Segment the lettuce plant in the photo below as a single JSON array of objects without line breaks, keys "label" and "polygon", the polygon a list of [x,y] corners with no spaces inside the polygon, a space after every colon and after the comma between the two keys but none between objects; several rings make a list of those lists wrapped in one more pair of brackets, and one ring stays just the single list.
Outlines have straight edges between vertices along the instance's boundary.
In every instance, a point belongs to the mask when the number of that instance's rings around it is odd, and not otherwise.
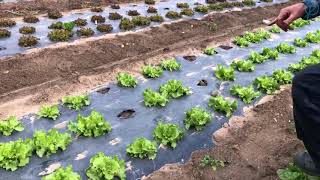
[{"label": "lettuce plant", "polygon": [[320,34],[318,33],[314,33],[310,32],[306,34],[305,39],[307,42],[314,43],[320,43]]},{"label": "lettuce plant", "polygon": [[248,58],[248,60],[254,62],[252,63],[256,63],[260,64],[264,62],[268,59],[268,57],[260,54],[254,51],[250,52],[250,54]]},{"label": "lettuce plant", "polygon": [[5,169],[8,170],[14,171],[21,167],[22,167],[28,164],[31,156],[32,156],[33,147],[30,139],[28,139],[24,141],[20,139],[19,139],[15,141],[5,142],[0,142],[0,167]]},{"label": "lettuce plant", "polygon": [[294,28],[299,28],[304,26],[307,25],[311,24],[311,21],[302,19],[303,18],[300,18],[292,22],[291,26]]},{"label": "lettuce plant", "polygon": [[212,158],[208,155],[205,155],[202,159],[200,163],[201,166],[203,167],[210,166],[214,172],[215,171],[217,170],[217,168],[221,167],[225,167],[225,162],[220,160],[216,160]]},{"label": "lettuce plant", "polygon": [[197,6],[193,9],[197,12],[205,14],[208,13],[209,10],[207,6],[203,5],[199,5]]},{"label": "lettuce plant", "polygon": [[192,128],[193,127],[198,131],[202,130],[206,124],[208,124],[211,120],[211,114],[205,110],[201,108],[197,107],[194,107],[186,112],[186,117],[184,120],[185,128],[188,129]]},{"label": "lettuce plant", "polygon": [[70,122],[68,126],[68,129],[73,132],[77,134],[77,135],[81,135],[87,137],[97,137],[105,134],[111,131],[112,129],[110,123],[105,120],[104,116],[100,113],[94,110],[91,112],[89,116],[85,117],[79,114],[77,118],[77,123],[73,122]]},{"label": "lettuce plant", "polygon": [[314,50],[313,50],[311,54],[312,57],[316,57],[316,58],[320,59],[320,50],[318,49]]},{"label": "lettuce plant", "polygon": [[234,100],[232,101],[226,99],[222,96],[218,95],[219,96],[211,97],[209,100],[209,104],[208,102],[209,107],[213,108],[215,111],[223,113],[228,117],[230,117],[232,114],[237,108],[237,101]]},{"label": "lettuce plant", "polygon": [[298,47],[306,47],[308,44],[309,43],[305,40],[300,38],[295,38],[294,41],[294,45]]},{"label": "lettuce plant", "polygon": [[286,54],[294,54],[296,52],[296,48],[293,46],[286,43],[280,43],[276,48],[278,52]]},{"label": "lettuce plant", "polygon": [[43,118],[47,118],[55,120],[60,116],[60,112],[58,108],[58,105],[46,106],[47,105],[43,106],[42,106],[39,112],[37,113],[38,117]]},{"label": "lettuce plant", "polygon": [[189,88],[183,86],[182,82],[177,80],[169,80],[166,84],[162,85],[161,85],[159,90],[161,94],[169,98],[178,98],[187,95],[191,94],[191,92]]},{"label": "lettuce plant", "polygon": [[255,66],[253,62],[249,60],[236,60],[232,62],[231,67],[241,72],[251,72],[255,70]]},{"label": "lettuce plant", "polygon": [[181,140],[184,134],[184,132],[179,126],[179,125],[168,123],[169,124],[164,124],[160,122],[159,122],[157,126],[154,130],[153,133],[153,137],[159,142],[164,145],[168,145],[174,148],[177,146],[177,141]]},{"label": "lettuce plant", "polygon": [[24,130],[24,127],[22,123],[18,120],[17,119],[15,116],[11,116],[6,119],[2,120],[0,120],[0,133],[1,133],[6,136],[10,136],[13,132],[14,131],[16,131],[20,132]]},{"label": "lettuce plant", "polygon": [[318,179],[316,178],[311,177],[305,173],[300,169],[296,166],[294,164],[290,163],[288,167],[284,169],[279,169],[277,172],[277,174],[280,180],[309,180],[316,179],[314,180]]},{"label": "lettuce plant", "polygon": [[157,92],[153,91],[149,88],[143,92],[144,99],[144,103],[146,107],[152,107],[156,106],[160,107],[164,107],[169,101],[167,97],[167,96],[164,95]]},{"label": "lettuce plant", "polygon": [[273,33],[280,33],[281,31],[281,27],[280,29],[277,25],[273,25],[271,29],[269,31]]},{"label": "lettuce plant", "polygon": [[213,48],[209,47],[204,50],[204,54],[208,55],[212,55],[217,54],[217,51]]},{"label": "lettuce plant", "polygon": [[190,17],[194,15],[194,11],[191,9],[187,8],[183,8],[180,13],[182,15],[189,16]]},{"label": "lettuce plant", "polygon": [[260,93],[255,91],[252,85],[247,87],[243,87],[239,85],[233,85],[230,90],[230,93],[234,96],[239,97],[243,102],[247,104],[251,103],[254,99],[260,96]]},{"label": "lettuce plant", "polygon": [[291,72],[284,70],[277,70],[273,72],[272,77],[276,80],[279,85],[290,84],[292,83],[293,74],[292,76]]},{"label": "lettuce plant", "polygon": [[66,150],[67,146],[72,142],[71,135],[67,133],[60,133],[55,129],[50,129],[47,133],[44,131],[40,131],[42,130],[36,131],[33,135],[33,145],[37,155],[40,157],[46,156],[48,157],[52,154],[56,154],[59,149],[64,150]]},{"label": "lettuce plant", "polygon": [[262,55],[269,59],[273,59],[274,60],[278,59],[279,55],[279,52],[275,49],[273,50],[269,48],[263,48]]},{"label": "lettuce plant", "polygon": [[150,78],[157,78],[161,76],[162,76],[163,72],[162,68],[161,67],[148,65],[149,66],[144,66],[142,69],[142,74],[147,77]]},{"label": "lettuce plant", "polygon": [[243,37],[241,37],[237,36],[236,38],[235,36],[234,43],[235,44],[241,47],[248,47],[250,43],[250,42]]},{"label": "lettuce plant", "polygon": [[100,152],[93,156],[90,160],[90,164],[87,170],[86,169],[86,174],[89,179],[90,180],[101,180],[99,179],[110,180],[116,179],[125,180],[126,178],[125,168],[125,164],[124,160],[120,160],[117,156],[112,157],[108,156],[105,156],[104,153]]},{"label": "lettuce plant", "polygon": [[52,173],[40,179],[43,180],[81,180],[81,178],[79,174],[73,171],[71,164],[69,167],[63,168],[61,167]]},{"label": "lettuce plant", "polygon": [[137,82],[136,78],[131,75],[127,73],[120,72],[119,74],[118,72],[117,78],[118,84],[121,86],[125,87],[129,87],[133,88],[136,87],[138,82]]},{"label": "lettuce plant", "polygon": [[90,104],[91,103],[87,94],[83,95],[75,96],[67,96],[62,98],[62,103],[68,107],[68,108],[78,110],[82,109],[85,106],[89,106]]},{"label": "lettuce plant", "polygon": [[187,3],[178,3],[177,2],[176,7],[181,8],[185,9],[183,8],[189,8],[189,4]]},{"label": "lettuce plant", "polygon": [[167,59],[162,61],[160,65],[164,70],[171,71],[175,71],[180,70],[181,66],[182,65],[175,60],[177,59],[172,58],[171,59]]},{"label": "lettuce plant", "polygon": [[269,32],[264,29],[260,29],[255,32],[254,33],[257,38],[261,40],[259,41],[269,39],[271,36],[270,32]]},{"label": "lettuce plant", "polygon": [[215,77],[216,75],[217,79],[227,81],[233,81],[235,80],[235,76],[234,69],[231,67],[225,67],[219,64],[216,69],[215,72]]},{"label": "lettuce plant", "polygon": [[288,68],[289,71],[293,73],[299,72],[299,71],[303,70],[306,66],[304,64],[300,63],[293,63],[295,64],[290,64]]},{"label": "lettuce plant", "polygon": [[151,159],[151,160],[156,158],[157,150],[157,144],[155,141],[151,141],[145,138],[136,138],[133,143],[127,146],[126,151],[129,156],[142,159],[145,158]]},{"label": "lettuce plant", "polygon": [[259,90],[265,93],[270,94],[274,93],[278,88],[279,90],[279,85],[276,80],[272,77],[265,76],[261,76],[261,77],[256,78],[254,82],[255,86],[256,85],[258,89]]}]

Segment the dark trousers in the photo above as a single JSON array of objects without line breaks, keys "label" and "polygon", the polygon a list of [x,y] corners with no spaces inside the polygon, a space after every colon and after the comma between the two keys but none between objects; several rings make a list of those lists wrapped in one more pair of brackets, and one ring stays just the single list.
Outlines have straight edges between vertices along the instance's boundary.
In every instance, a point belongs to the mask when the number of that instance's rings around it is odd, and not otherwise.
[{"label": "dark trousers", "polygon": [[300,72],[296,74],[293,80],[292,91],[293,105],[294,117],[296,128],[298,138],[302,140],[307,150],[317,167],[320,168],[320,65],[313,65]]}]

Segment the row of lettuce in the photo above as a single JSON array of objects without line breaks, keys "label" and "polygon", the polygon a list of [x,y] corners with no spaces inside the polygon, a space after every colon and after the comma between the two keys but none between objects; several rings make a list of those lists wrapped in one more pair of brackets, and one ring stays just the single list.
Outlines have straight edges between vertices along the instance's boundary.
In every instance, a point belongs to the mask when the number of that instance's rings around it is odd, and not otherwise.
[{"label": "row of lettuce", "polygon": [[[48,28],[53,30],[48,33],[48,39],[54,42],[61,42],[69,41],[76,33],[78,37],[89,37],[94,35],[95,31],[91,28],[85,26],[88,24],[87,19],[79,18],[71,22],[62,22],[60,21],[52,23]],[[133,18],[127,18],[116,12],[110,12],[108,18],[111,20],[120,20],[119,27],[122,30],[126,31],[131,30],[139,26],[149,26],[153,22],[162,23],[165,19],[158,13],[158,9],[150,5],[147,11],[152,16],[143,16],[136,10],[130,10],[126,13]],[[172,11],[168,11],[165,16],[167,19],[178,19],[184,16],[193,16],[196,12],[206,14],[211,10],[222,10],[226,8],[250,6],[254,6],[255,2],[251,0],[244,0],[240,2],[227,2],[205,5],[199,4],[193,9],[191,9],[189,3],[177,3],[176,6],[182,10],[180,12]],[[33,36],[32,34],[36,33],[36,28],[32,26],[24,26],[19,29],[19,31],[22,35],[18,41],[18,46],[27,47],[36,46],[39,42],[37,37]],[[107,19],[101,15],[93,15],[90,20],[93,23],[97,24],[96,30],[102,33],[111,33],[113,30],[113,25],[105,23]],[[15,20],[2,18],[0,21],[0,39],[11,37],[11,32],[8,28],[17,25]],[[52,19],[58,19],[64,16],[58,10],[48,11],[48,17]],[[23,21],[27,23],[36,23],[40,21],[38,17],[30,15],[23,17]],[[101,7],[95,7],[90,10],[101,14],[104,11]],[[118,9],[120,6],[113,5],[110,7]],[[74,32],[73,30],[76,26],[80,28]],[[153,5],[148,3],[146,4]]]},{"label": "row of lettuce", "polygon": [[[60,133],[56,129],[52,129],[46,132],[41,130],[34,132],[33,137],[29,139],[12,141],[5,143],[0,143],[0,167],[13,171],[28,164],[33,153],[40,157],[44,156],[49,157],[61,150],[66,150],[68,146],[72,143],[72,136],[68,132],[64,133]],[[135,139],[133,143],[127,146],[126,151],[129,156],[137,158],[145,158],[152,159],[156,158],[158,143],[175,148],[178,141],[182,139],[186,130],[193,128],[199,131],[203,129],[212,119],[212,114],[203,108],[195,107],[186,112],[186,116],[184,120],[185,129],[176,124],[159,122],[153,132],[154,141],[141,137]],[[233,85],[230,90],[231,94],[241,99],[244,103],[249,104],[263,93],[271,94],[278,89],[280,85],[292,83],[292,74],[301,70],[309,66],[320,62],[320,50],[316,50],[311,53],[310,57],[304,57],[298,64],[291,64],[287,70],[277,70],[270,76],[262,76],[255,79],[252,85],[245,87],[238,85]],[[222,81],[235,81],[235,71],[244,72],[254,72],[256,64],[262,63],[268,60],[278,60],[279,53],[286,54],[292,54],[296,52],[296,48],[286,43],[281,43],[273,49],[268,48],[264,48],[261,53],[255,52],[251,52],[246,60],[236,60],[228,67],[222,65],[218,65],[214,72],[216,78]],[[91,158],[89,166],[85,172],[89,179],[111,179],[118,177],[125,180],[125,162],[117,157],[106,156],[101,152]],[[192,94],[188,87],[183,86],[182,82],[177,80],[169,80],[168,82],[160,86],[157,91],[148,88],[143,93],[144,103],[146,107],[165,107],[171,100]],[[75,133],[77,136],[96,137],[104,135],[111,132],[112,128],[110,124],[101,113],[93,110],[90,115],[86,117],[79,114],[76,122],[69,122],[68,127],[69,132]],[[208,106],[217,112],[223,113],[229,118],[237,108],[237,101],[228,99],[218,94],[214,94],[208,101]],[[148,78],[157,78],[161,76],[164,70],[171,71],[176,71],[181,70],[181,64],[174,59],[168,59],[161,62],[159,66],[153,66],[149,65],[142,68],[142,74]],[[90,105],[90,100],[88,95],[82,95],[78,96],[67,96],[62,99],[63,104],[71,109],[80,110],[84,107]],[[0,132],[4,135],[9,136],[15,131],[23,131],[24,127],[15,117],[9,117],[8,119],[0,122]],[[42,178],[46,180],[62,177],[69,179],[80,179],[80,175],[72,171],[72,166],[60,169],[49,175]],[[58,106],[43,106],[37,114],[39,117],[55,120],[61,115]],[[119,85],[128,88],[135,88],[138,84],[137,79],[128,73],[118,73],[117,80]],[[310,43],[320,43],[320,30],[313,33],[308,33],[302,41],[306,41],[306,47]],[[271,35],[266,31],[260,30],[257,32],[252,32],[264,39],[268,39]],[[207,48],[203,52],[208,55],[213,55],[217,53],[214,48]],[[305,47],[295,43],[294,44],[299,47]],[[255,85],[258,91],[256,91],[253,85]]]}]

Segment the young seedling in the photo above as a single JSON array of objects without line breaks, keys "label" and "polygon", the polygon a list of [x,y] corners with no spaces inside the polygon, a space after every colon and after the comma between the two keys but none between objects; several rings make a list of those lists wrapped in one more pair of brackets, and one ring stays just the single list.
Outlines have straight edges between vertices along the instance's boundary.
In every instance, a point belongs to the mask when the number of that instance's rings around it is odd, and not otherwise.
[{"label": "young seedling", "polygon": [[12,19],[0,18],[0,27],[12,27],[16,25],[16,22],[13,20]]},{"label": "young seedling", "polygon": [[48,175],[41,178],[41,180],[81,180],[81,178],[79,174],[73,171],[73,169],[71,165],[65,168],[61,167],[56,170],[52,173]]},{"label": "young seedling", "polygon": [[18,120],[17,119],[15,116],[11,116],[6,119],[0,120],[0,133],[4,135],[5,136],[9,136],[15,131],[16,131],[20,132],[24,130],[24,127],[22,123]]},{"label": "young seedling", "polygon": [[209,155],[205,155],[201,161],[200,164],[200,166],[205,167],[210,166],[214,172],[215,171],[218,169],[216,168],[225,167],[225,162],[223,161],[212,159]]},{"label": "young seedling", "polygon": [[305,39],[307,42],[314,43],[320,43],[320,34],[316,33],[314,33],[310,32],[306,34]]},{"label": "young seedling", "polygon": [[169,124],[164,124],[160,122],[159,122],[157,126],[154,130],[153,132],[153,136],[159,143],[170,146],[174,149],[177,145],[177,141],[181,140],[184,135],[184,131],[178,126],[180,125],[173,124],[167,123]]},{"label": "young seedling", "polygon": [[269,31],[273,33],[281,33],[281,27],[280,29],[277,25],[273,25],[271,29]]},{"label": "young seedling", "polygon": [[55,30],[54,30],[50,32],[49,32],[48,36],[51,41],[57,41],[55,42],[61,41],[66,42],[64,41],[68,41],[72,38],[73,34],[73,33],[67,30],[61,29],[57,29]]},{"label": "young seedling", "polygon": [[20,28],[19,31],[21,34],[32,34],[36,32],[36,29],[34,27],[28,26],[24,26]]},{"label": "young seedling", "polygon": [[313,49],[311,56],[315,57],[319,59],[320,59],[320,50],[318,49],[314,50]]},{"label": "young seedling", "polygon": [[116,12],[112,13],[112,11],[109,15],[109,19],[112,20],[118,20],[123,18],[123,16]]},{"label": "young seedling", "polygon": [[122,18],[120,22],[119,27],[121,30],[125,30],[125,31],[134,29],[135,27],[135,25],[132,20],[131,20],[127,18]]},{"label": "young seedling", "polygon": [[235,73],[233,68],[231,67],[225,67],[219,64],[216,69],[215,71],[215,75],[217,79],[225,81],[234,81],[235,79]]},{"label": "young seedling", "polygon": [[113,28],[111,24],[99,24],[98,26],[97,24],[97,29],[99,32],[108,33],[112,32]]},{"label": "young seedling", "polygon": [[253,72],[255,69],[255,65],[252,61],[248,60],[236,60],[232,62],[231,67],[236,70],[242,72]]},{"label": "young seedling", "polygon": [[158,11],[155,7],[151,6],[149,7],[148,8],[147,12],[150,13],[157,13]]},{"label": "young seedling", "polygon": [[190,17],[194,15],[194,11],[193,10],[188,8],[185,8],[181,10],[180,14],[182,15],[189,16]]},{"label": "young seedling", "polygon": [[53,19],[58,19],[62,17],[63,15],[57,10],[50,10],[48,13],[48,18]]},{"label": "young seedling", "polygon": [[14,171],[21,167],[26,166],[29,162],[30,158],[32,155],[33,148],[32,141],[28,139],[24,141],[20,139],[19,139],[15,141],[5,142],[0,142],[0,167],[5,169],[7,170]]},{"label": "young seedling", "polygon": [[181,69],[181,64],[176,61],[176,59],[172,58],[171,59],[167,59],[162,61],[160,65],[162,68],[163,69],[169,71],[177,71]]},{"label": "young seedling", "polygon": [[71,135],[67,133],[59,133],[56,129],[52,129],[47,132],[41,130],[37,131],[33,134],[33,139],[32,139],[35,152],[39,157],[43,157],[44,156],[48,157],[52,154],[55,154],[60,148],[63,152],[72,141]]},{"label": "young seedling", "polygon": [[269,48],[263,48],[262,55],[266,57],[268,59],[270,59],[277,60],[279,56],[279,52],[275,49],[274,50]]},{"label": "young seedling", "polygon": [[278,52],[285,54],[294,54],[296,52],[296,48],[293,46],[286,43],[280,43],[276,48]]},{"label": "young seedling", "polygon": [[6,29],[1,29],[0,27],[0,39],[3,38],[7,38],[11,36],[11,32],[10,31]]},{"label": "young seedling", "polygon": [[244,103],[248,104],[252,102],[255,99],[260,96],[260,93],[255,91],[252,85],[251,85],[247,87],[242,87],[239,85],[233,85],[230,90],[230,93],[234,96],[239,97]]},{"label": "young seedling", "polygon": [[207,14],[209,10],[207,6],[203,5],[199,5],[194,8],[195,11],[200,13]]},{"label": "young seedling", "polygon": [[277,174],[280,180],[308,180],[317,179],[316,177],[312,177],[303,172],[303,171],[293,164],[291,162],[288,167],[284,169],[279,169],[277,172]]},{"label": "young seedling", "polygon": [[90,105],[90,101],[88,96],[86,93],[85,95],[73,96],[67,96],[62,98],[62,103],[68,107],[68,108],[78,110],[82,109],[84,106],[88,106]]},{"label": "young seedling", "polygon": [[253,0],[242,0],[242,3],[246,6],[255,6],[256,4],[257,3]]},{"label": "young seedling", "polygon": [[136,10],[129,10],[127,14],[130,16],[138,16],[141,14]]},{"label": "young seedling", "polygon": [[119,85],[123,87],[128,87],[132,88],[136,87],[138,82],[136,78],[133,76],[127,73],[121,72],[117,74],[117,78],[118,84]]},{"label": "young seedling", "polygon": [[300,63],[296,63],[294,64],[290,64],[288,68],[289,71],[293,73],[299,72],[299,71],[303,70],[306,66],[304,64]]},{"label": "young seedling", "polygon": [[148,17],[140,16],[135,16],[137,17],[133,17],[132,20],[133,24],[136,26],[146,26],[150,25],[151,22],[149,18]]},{"label": "young seedling", "polygon": [[90,9],[92,11],[90,12],[95,12],[100,13],[98,12],[103,12],[103,9],[100,7],[94,7]]},{"label": "young seedling", "polygon": [[277,70],[273,72],[272,77],[276,80],[279,85],[290,84],[292,83],[293,74],[292,76],[291,72],[284,70]]},{"label": "young seedling", "polygon": [[85,117],[79,114],[77,118],[77,123],[73,122],[70,122],[68,126],[68,129],[73,132],[77,134],[79,136],[81,135],[87,137],[96,137],[101,136],[105,134],[110,132],[112,129],[110,123],[105,120],[104,116],[100,113],[94,110],[92,110],[89,116]]},{"label": "young seedling", "polygon": [[100,15],[93,15],[91,18],[91,22],[96,23],[104,23],[106,21],[105,17],[104,17]]},{"label": "young seedling", "polygon": [[250,43],[251,42],[247,41],[244,37],[241,37],[237,36],[236,38],[235,36],[234,42],[235,44],[241,47],[248,47]]},{"label": "young seedling", "polygon": [[39,18],[35,17],[37,16],[29,15],[27,15],[23,17],[23,21],[27,23],[35,23],[39,22]]},{"label": "young seedling", "polygon": [[189,4],[187,3],[178,3],[175,5],[179,8],[189,8]]},{"label": "young seedling", "polygon": [[276,80],[272,77],[265,76],[261,76],[261,77],[256,78],[254,82],[255,86],[256,85],[258,89],[259,90],[263,92],[269,94],[273,94],[278,88],[279,90],[279,85]]},{"label": "young seedling", "polygon": [[211,123],[211,114],[205,110],[201,108],[197,107],[194,107],[186,112],[186,117],[184,120],[185,127],[187,130],[191,128],[195,128],[198,131],[202,130],[206,124],[207,125],[210,121]]},{"label": "young seedling", "polygon": [[29,47],[34,46],[38,44],[38,38],[34,37],[36,36],[27,35],[23,35],[23,36],[19,38],[19,40],[18,45],[22,47]]},{"label": "young seedling", "polygon": [[209,107],[210,107],[215,110],[215,111],[220,112],[224,114],[228,117],[230,117],[232,114],[237,108],[237,101],[233,100],[233,101],[225,99],[223,96],[217,95],[219,96],[211,97],[209,100],[209,104],[208,102]]},{"label": "young seedling", "polygon": [[182,17],[180,13],[173,11],[168,11],[165,16],[170,19],[177,19]]},{"label": "young seedling", "polygon": [[76,26],[81,27],[86,26],[87,25],[87,21],[88,20],[79,18],[73,21],[73,22]]},{"label": "young seedling", "polygon": [[308,44],[309,43],[305,40],[300,38],[295,38],[294,41],[294,45],[298,47],[306,47]]},{"label": "young seedling", "polygon": [[213,48],[209,47],[204,50],[204,54],[208,55],[212,55],[217,54],[217,51]]},{"label": "young seedling", "polygon": [[163,72],[162,68],[158,66],[154,66],[148,65],[149,66],[144,66],[142,69],[142,73],[145,77],[150,78],[157,78],[161,76],[162,76]]},{"label": "young seedling", "polygon": [[254,51],[250,52],[250,54],[248,58],[248,60],[254,62],[252,63],[256,63],[260,64],[264,62],[268,59],[268,57],[260,54]]},{"label": "young seedling", "polygon": [[143,92],[144,99],[144,103],[146,107],[164,107],[169,101],[167,97],[166,96],[154,91],[153,91],[149,88]]},{"label": "young seedling", "polygon": [[157,150],[157,144],[155,141],[151,141],[145,138],[136,138],[133,143],[127,146],[126,151],[129,156],[142,159],[147,158],[151,160],[155,159],[156,158]]},{"label": "young seedling", "polygon": [[145,4],[152,5],[154,5],[156,1],[154,0],[145,0]]},{"label": "young seedling", "polygon": [[50,119],[55,120],[60,116],[60,112],[58,108],[58,105],[46,106],[47,105],[43,106],[42,106],[40,110],[37,114],[39,118],[46,118]]},{"label": "young seedling", "polygon": [[155,15],[153,15],[149,17],[152,22],[163,22],[164,20],[164,19],[161,15],[157,14]]},{"label": "young seedling", "polygon": [[105,154],[101,152],[100,152],[94,156],[90,159],[90,164],[86,172],[87,177],[91,180],[98,180],[102,179],[109,180],[116,179],[125,180],[126,178],[126,167],[125,162],[124,160],[120,160],[117,156],[112,157],[108,156],[105,156]]},{"label": "young seedling", "polygon": [[309,25],[312,23],[308,20],[305,20],[300,18],[298,19],[293,22],[292,21],[291,27],[295,28],[299,28],[305,26],[305,25]]},{"label": "young seedling", "polygon": [[160,86],[160,90],[159,88],[160,93],[166,97],[171,98],[179,98],[186,95],[190,95],[191,93],[190,89],[186,87],[184,87],[181,81],[175,80],[170,80],[165,84]]},{"label": "young seedling", "polygon": [[94,31],[90,28],[86,28],[82,27],[78,30],[77,31],[77,35],[80,37],[89,37],[94,35]]}]

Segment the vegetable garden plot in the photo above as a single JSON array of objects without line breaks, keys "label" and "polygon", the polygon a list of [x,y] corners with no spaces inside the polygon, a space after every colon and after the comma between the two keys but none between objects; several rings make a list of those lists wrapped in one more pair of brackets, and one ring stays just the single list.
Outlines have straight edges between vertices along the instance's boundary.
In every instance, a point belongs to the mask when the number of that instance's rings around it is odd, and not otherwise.
[{"label": "vegetable garden plot", "polygon": [[[47,29],[52,24],[60,21],[65,23],[74,21],[79,18],[87,20],[87,25],[83,26],[86,28],[90,28],[94,31],[89,34],[91,36],[98,36],[102,35],[106,33],[117,33],[122,31],[119,27],[120,20],[119,17],[114,20],[109,20],[109,13],[119,13],[122,17],[131,19],[137,17],[132,17],[128,16],[128,10],[137,10],[140,15],[149,17],[158,14],[163,17],[165,22],[170,22],[178,19],[171,19],[166,17],[167,12],[172,11],[179,12],[183,10],[177,7],[177,3],[188,3],[191,11],[194,11],[192,16],[183,15],[180,19],[195,18],[199,18],[203,17],[207,13],[195,12],[194,8],[197,7],[196,2],[206,5],[205,0],[195,0],[191,1],[183,0],[171,0],[169,1],[162,2],[158,2],[154,5],[150,5],[157,9],[158,13],[149,13],[148,11],[149,5],[143,4],[144,3],[137,4],[133,4],[121,5],[121,9],[112,9],[109,7],[104,7],[102,12],[92,12],[89,10],[72,11],[66,14],[62,18],[56,19],[49,19],[46,17],[39,17],[40,21],[36,23],[26,23],[19,20],[15,26],[8,28],[4,28],[11,32],[11,36],[7,38],[0,38],[0,57],[4,56],[13,55],[17,53],[21,53],[31,48],[35,47],[39,48],[47,46],[54,43],[47,37],[49,32],[50,32],[54,29]],[[38,39],[38,41],[27,45],[32,47],[23,47],[19,46],[19,38],[23,36],[19,31],[20,27],[29,26],[35,27],[35,33],[30,34]],[[105,19],[105,23],[112,26],[112,29],[105,30],[103,32],[97,30],[97,25],[93,22],[91,22],[91,17],[94,15],[102,15]],[[137,23],[137,27],[132,29],[130,28],[126,30],[136,30],[140,29],[144,27],[150,23],[151,26],[155,26],[162,22],[161,20],[154,17],[152,22],[145,22],[141,23]],[[248,8],[260,6],[270,5],[274,3],[280,3],[288,1],[286,0],[274,0],[273,3],[258,2],[255,6],[251,6],[239,7],[242,8]],[[70,40],[71,41],[78,39],[85,36],[79,37],[79,33],[76,32],[82,27],[73,27],[73,35]],[[160,22],[153,22],[157,20]],[[231,8],[224,8],[227,9],[233,9]],[[218,11],[221,12],[226,12],[224,11]],[[101,23],[99,23],[101,27]]]},{"label": "vegetable garden plot", "polygon": [[[82,136],[77,137],[72,133],[72,142],[67,146],[65,151],[60,151],[41,158],[34,155],[30,158],[30,163],[12,172],[0,169],[1,174],[3,179],[40,179],[39,174],[45,174],[47,168],[51,165],[59,163],[64,167],[72,165],[75,172],[79,173],[86,180],[85,170],[89,167],[89,160],[99,152],[102,152],[109,156],[118,155],[119,159],[124,159],[127,165],[126,175],[128,179],[136,179],[148,174],[168,163],[181,162],[186,162],[193,151],[214,146],[211,138],[213,133],[229,120],[223,114],[212,110],[208,105],[211,92],[219,90],[224,97],[231,97],[229,89],[235,84],[243,86],[249,86],[258,77],[265,75],[271,75],[275,70],[288,68],[290,64],[299,62],[305,56],[309,56],[313,50],[319,49],[320,45],[310,43],[306,48],[296,48],[296,54],[280,54],[278,60],[268,60],[261,64],[256,64],[255,71],[251,72],[235,72],[235,82],[223,82],[215,78],[214,70],[219,64],[228,65],[235,59],[247,59],[251,51],[262,52],[262,49],[267,47],[273,49],[279,44],[285,42],[292,45],[295,38],[303,38],[309,32],[313,32],[320,26],[320,22],[313,22],[312,24],[287,33],[283,32],[269,40],[256,44],[252,44],[247,48],[234,48],[230,50],[217,49],[217,54],[210,56],[204,55],[191,62],[180,57],[176,57],[181,66],[180,71],[164,71],[162,76],[156,79],[139,79],[137,86],[133,88],[127,88],[114,84],[107,85],[108,89],[107,93],[92,92],[89,96],[91,104],[78,111],[70,110],[63,106],[59,107],[61,115],[55,121],[43,118],[39,119],[33,113],[21,119],[26,129],[21,132],[15,132],[10,136],[0,136],[1,142],[8,142],[12,140],[31,138],[36,130],[48,130],[55,128],[62,132],[66,132],[68,121],[76,122],[78,113],[86,117],[94,110],[101,113],[111,126],[112,130],[108,126],[104,135],[95,138]],[[210,122],[196,131],[191,127],[177,143],[174,149],[169,146],[157,146],[158,151],[155,158],[153,153],[149,158],[154,160],[133,158],[126,155],[126,147],[137,138],[143,137],[153,141],[153,131],[160,122],[178,124],[180,128],[184,128],[185,113],[195,107],[199,107],[209,112],[212,117]],[[185,87],[189,87],[192,93],[178,99],[172,99],[163,107],[145,107],[143,100],[143,91],[148,88],[158,92],[160,86],[173,79],[180,80]],[[239,106],[233,115],[241,115],[244,103],[235,98]],[[120,113],[129,109],[133,114],[127,119],[119,118]],[[197,86],[199,80],[206,80],[208,86]],[[81,104],[87,105],[89,104],[85,98]],[[65,104],[72,101],[64,99]],[[167,64],[162,66],[170,69]],[[76,130],[79,134],[83,132]],[[190,93],[185,89],[186,94]],[[174,65],[175,69],[179,67]]]}]

